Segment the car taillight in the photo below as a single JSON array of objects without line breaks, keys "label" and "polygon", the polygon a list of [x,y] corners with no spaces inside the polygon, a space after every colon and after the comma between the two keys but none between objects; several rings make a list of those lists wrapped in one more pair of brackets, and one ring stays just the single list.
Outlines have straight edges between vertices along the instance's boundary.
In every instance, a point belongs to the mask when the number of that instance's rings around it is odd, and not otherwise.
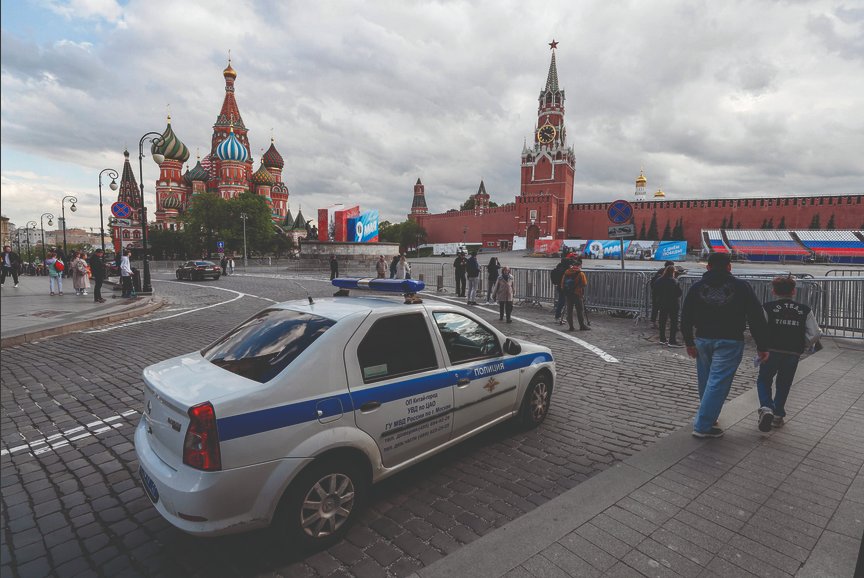
[{"label": "car taillight", "polygon": [[214,409],[210,401],[191,407],[188,411],[190,420],[184,441],[183,452],[183,463],[197,469],[205,471],[216,471],[221,470],[221,456],[217,426]]}]

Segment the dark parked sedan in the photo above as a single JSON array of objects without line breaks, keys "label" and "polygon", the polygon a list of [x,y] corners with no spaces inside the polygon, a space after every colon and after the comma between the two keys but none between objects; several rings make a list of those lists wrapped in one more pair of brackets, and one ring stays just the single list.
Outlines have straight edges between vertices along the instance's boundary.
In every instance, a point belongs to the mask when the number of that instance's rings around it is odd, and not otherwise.
[{"label": "dark parked sedan", "polygon": [[199,280],[208,277],[218,280],[221,274],[221,267],[212,262],[199,260],[197,261],[187,261],[177,268],[175,277],[179,280],[185,279],[192,280]]}]

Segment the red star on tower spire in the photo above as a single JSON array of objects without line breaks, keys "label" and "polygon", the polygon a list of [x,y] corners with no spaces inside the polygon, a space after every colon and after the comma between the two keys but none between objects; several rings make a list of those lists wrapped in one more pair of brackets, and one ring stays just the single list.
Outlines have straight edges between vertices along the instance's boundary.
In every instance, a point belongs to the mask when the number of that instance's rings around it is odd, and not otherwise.
[{"label": "red star on tower spire", "polygon": [[548,43],[550,47],[550,49],[555,50],[553,49],[557,48],[558,42],[553,39],[552,42]]}]

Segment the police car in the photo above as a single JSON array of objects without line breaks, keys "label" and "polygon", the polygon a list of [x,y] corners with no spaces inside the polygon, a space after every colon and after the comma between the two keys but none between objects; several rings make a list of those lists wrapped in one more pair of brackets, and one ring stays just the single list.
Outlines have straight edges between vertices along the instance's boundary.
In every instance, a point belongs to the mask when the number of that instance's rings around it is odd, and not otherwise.
[{"label": "police car", "polygon": [[[261,311],[203,349],[153,365],[144,369],[144,412],[134,435],[142,486],[161,515],[178,528],[195,535],[218,535],[271,525],[302,549],[323,547],[339,539],[358,512],[372,484],[514,416],[529,426],[539,425],[547,416],[555,377],[555,364],[549,348],[507,337],[467,309],[442,303],[374,296],[288,301]],[[423,283],[409,280],[335,280],[334,285],[373,285],[410,293]]]}]

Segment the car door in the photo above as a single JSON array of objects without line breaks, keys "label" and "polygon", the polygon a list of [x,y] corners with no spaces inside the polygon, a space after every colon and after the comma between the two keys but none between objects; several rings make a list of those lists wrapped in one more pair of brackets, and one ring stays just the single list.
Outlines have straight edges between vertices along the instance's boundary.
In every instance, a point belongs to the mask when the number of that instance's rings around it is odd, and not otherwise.
[{"label": "car door", "polygon": [[520,377],[519,369],[506,362],[498,335],[483,323],[462,313],[451,311],[434,311],[433,317],[445,351],[446,362],[454,383],[454,404],[453,437],[461,435],[511,412],[515,406]]},{"label": "car door", "polygon": [[182,266],[181,274],[181,278],[188,277],[191,281],[191,276],[190,272],[192,267],[192,262],[190,261],[186,261]]},{"label": "car door", "polygon": [[453,380],[443,364],[443,358],[432,336],[433,329],[425,312],[416,310],[408,313],[374,315],[369,317],[346,345],[345,360],[349,386],[357,426],[371,436],[379,447],[384,466],[391,467],[447,442],[452,434]]}]

